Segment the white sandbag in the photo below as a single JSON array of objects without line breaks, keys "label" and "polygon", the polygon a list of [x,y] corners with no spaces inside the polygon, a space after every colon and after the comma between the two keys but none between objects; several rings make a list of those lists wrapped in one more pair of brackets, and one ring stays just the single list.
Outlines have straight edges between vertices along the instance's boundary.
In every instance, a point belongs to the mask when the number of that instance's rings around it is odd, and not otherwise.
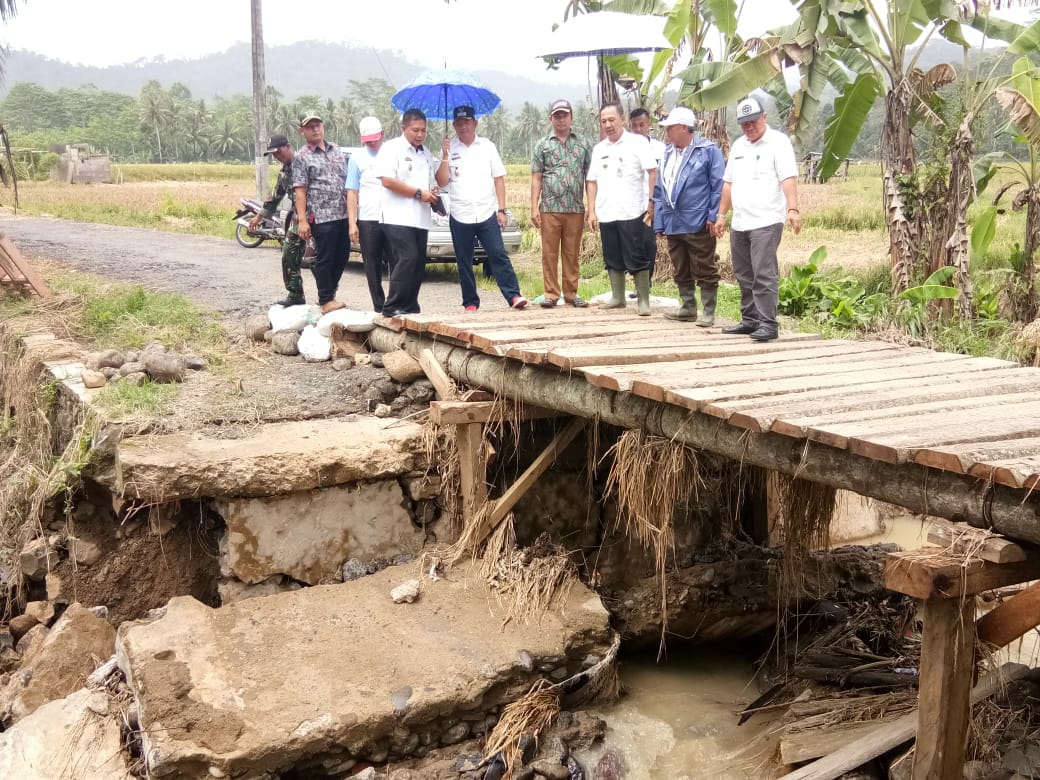
[{"label": "white sandbag", "polygon": [[306,325],[301,334],[297,346],[299,352],[307,361],[316,362],[326,361],[330,358],[331,348],[331,342],[329,338],[320,334],[315,325]]},{"label": "white sandbag", "polygon": [[320,315],[320,308],[312,305],[301,304],[288,307],[277,305],[271,306],[268,312],[268,317],[274,332],[285,331],[300,331],[310,322],[316,321]]},{"label": "white sandbag", "polygon": [[329,337],[332,324],[338,324],[344,327],[349,332],[368,332],[374,328],[374,321],[379,315],[372,311],[361,311],[345,308],[336,310],[322,316],[315,325],[321,335]]}]

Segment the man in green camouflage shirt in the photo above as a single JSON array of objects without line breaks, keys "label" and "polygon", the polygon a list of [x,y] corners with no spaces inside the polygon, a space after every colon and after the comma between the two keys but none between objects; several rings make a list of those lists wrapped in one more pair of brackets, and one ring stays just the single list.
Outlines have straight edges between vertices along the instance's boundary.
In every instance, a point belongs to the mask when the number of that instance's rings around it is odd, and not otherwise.
[{"label": "man in green camouflage shirt", "polygon": [[566,304],[581,308],[587,305],[578,295],[580,243],[584,226],[585,179],[590,163],[590,144],[570,131],[573,121],[571,104],[565,100],[556,100],[549,111],[554,132],[539,142],[534,151],[532,162],[531,216],[533,224],[541,230],[544,297],[541,305],[546,308],[555,307],[561,294],[558,264],[562,266],[562,294]]},{"label": "man in green camouflage shirt", "polygon": [[[275,305],[287,306],[305,304],[305,299],[301,271],[301,264],[306,244],[298,237],[297,224],[294,210],[290,209],[286,222],[282,256],[282,268],[283,282],[288,294],[285,299],[278,301]],[[292,164],[295,154],[285,135],[274,135],[270,139],[264,154],[271,155],[282,164],[274,191],[264,203],[261,212],[250,221],[249,228],[253,232],[264,218],[272,218],[285,195],[293,191],[292,176]]]}]

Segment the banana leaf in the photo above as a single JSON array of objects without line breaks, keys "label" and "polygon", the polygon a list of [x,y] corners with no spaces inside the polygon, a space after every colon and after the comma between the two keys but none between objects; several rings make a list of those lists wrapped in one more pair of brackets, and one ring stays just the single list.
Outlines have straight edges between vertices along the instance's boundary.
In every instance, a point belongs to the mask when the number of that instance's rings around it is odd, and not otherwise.
[{"label": "banana leaf", "polygon": [[880,82],[874,73],[864,73],[859,75],[849,88],[835,100],[833,113],[828,122],[824,135],[825,141],[820,168],[820,177],[825,180],[837,170],[841,162],[850,152],[866,119],[868,112],[882,91]]}]

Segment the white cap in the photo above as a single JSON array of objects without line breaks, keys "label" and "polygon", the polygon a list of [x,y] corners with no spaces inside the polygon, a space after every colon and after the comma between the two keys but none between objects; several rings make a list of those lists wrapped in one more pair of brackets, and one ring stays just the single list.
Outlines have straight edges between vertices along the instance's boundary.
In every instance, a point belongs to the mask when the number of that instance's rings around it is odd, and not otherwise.
[{"label": "white cap", "polygon": [[765,113],[760,103],[754,98],[747,98],[738,104],[736,112],[736,122],[741,123],[755,121]]},{"label": "white cap", "polygon": [[677,106],[663,119],[659,123],[660,126],[682,125],[692,128],[696,126],[697,120],[693,111],[687,107]]},{"label": "white cap", "polygon": [[360,138],[362,143],[375,141],[380,139],[382,135],[382,128],[379,119],[373,116],[366,116],[360,120],[359,126]]}]

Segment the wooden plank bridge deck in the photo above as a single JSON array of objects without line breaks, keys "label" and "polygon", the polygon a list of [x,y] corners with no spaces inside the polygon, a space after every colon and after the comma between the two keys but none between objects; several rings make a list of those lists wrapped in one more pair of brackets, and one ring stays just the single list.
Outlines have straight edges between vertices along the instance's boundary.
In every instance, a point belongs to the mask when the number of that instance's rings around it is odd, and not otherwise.
[{"label": "wooden plank bridge deck", "polygon": [[451,316],[411,315],[380,321],[384,326],[550,371],[582,376],[590,384],[715,417],[734,427],[816,442],[889,464],[911,463],[966,475],[1005,486],[1030,490],[1040,485],[1040,370],[993,358],[976,358],[883,342],[832,340],[812,334],[783,332],[777,341],[759,344],[747,339],[668,320],[659,315],[639,318],[631,308],[623,312],[561,309]]}]

